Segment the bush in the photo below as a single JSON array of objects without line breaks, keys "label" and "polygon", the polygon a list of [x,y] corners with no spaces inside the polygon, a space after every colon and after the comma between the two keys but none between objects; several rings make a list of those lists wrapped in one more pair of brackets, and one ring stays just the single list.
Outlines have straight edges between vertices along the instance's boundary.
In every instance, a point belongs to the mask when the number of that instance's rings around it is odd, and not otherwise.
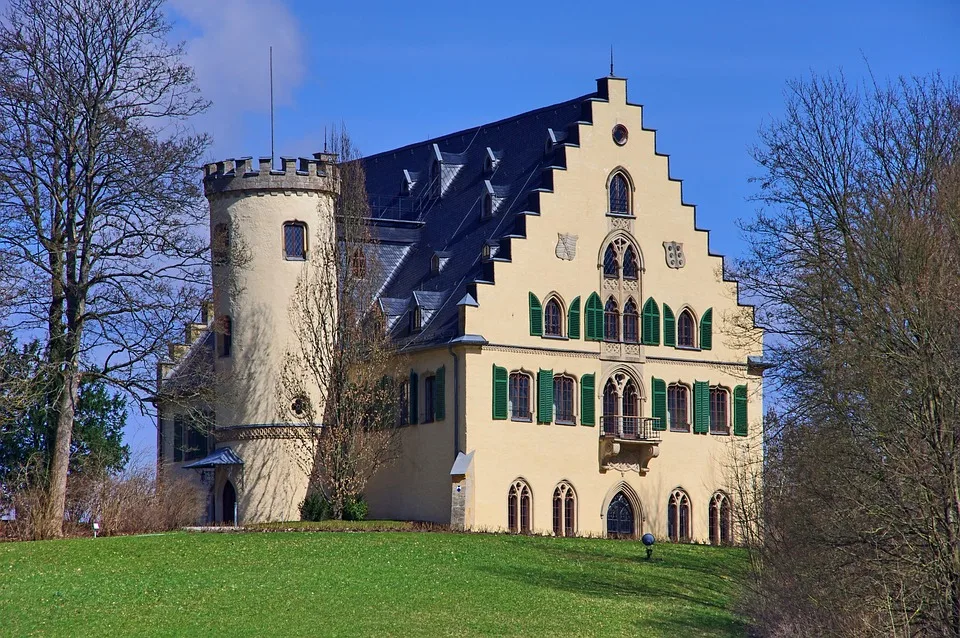
[{"label": "bush", "polygon": [[364,521],[368,512],[368,505],[362,495],[355,498],[349,497],[345,500],[343,512],[343,520],[348,521]]},{"label": "bush", "polygon": [[308,495],[300,505],[301,520],[315,522],[329,519],[332,513],[332,509],[329,503],[322,493],[315,492]]}]

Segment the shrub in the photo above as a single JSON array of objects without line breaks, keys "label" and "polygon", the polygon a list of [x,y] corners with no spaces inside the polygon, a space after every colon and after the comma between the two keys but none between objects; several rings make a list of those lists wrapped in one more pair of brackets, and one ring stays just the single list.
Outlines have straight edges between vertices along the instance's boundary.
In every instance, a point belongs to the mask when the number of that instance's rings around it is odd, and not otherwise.
[{"label": "shrub", "polygon": [[322,493],[318,492],[309,493],[300,506],[301,520],[315,522],[329,519],[331,517],[332,509],[329,503]]},{"label": "shrub", "polygon": [[350,521],[364,521],[368,512],[368,505],[362,495],[355,498],[349,497],[344,501],[343,516],[343,520]]}]

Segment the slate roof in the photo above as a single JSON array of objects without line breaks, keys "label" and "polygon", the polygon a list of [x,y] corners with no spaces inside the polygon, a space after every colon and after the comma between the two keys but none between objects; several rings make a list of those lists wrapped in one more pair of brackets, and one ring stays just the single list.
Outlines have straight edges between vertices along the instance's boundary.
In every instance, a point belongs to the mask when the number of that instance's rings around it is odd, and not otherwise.
[{"label": "slate roof", "polygon": [[[403,347],[419,347],[447,343],[459,337],[458,304],[468,295],[473,304],[483,304],[483,285],[493,283],[493,262],[510,260],[511,242],[525,238],[526,216],[538,214],[538,192],[551,189],[552,168],[565,169],[565,147],[578,145],[578,122],[590,122],[590,102],[601,99],[594,93],[516,116],[367,157],[364,161],[380,270],[382,274],[380,301],[393,335]],[[421,306],[422,330],[411,330],[410,316],[417,304]],[[494,215],[484,217],[484,199],[493,197]],[[430,265],[437,252],[444,258],[438,273]],[[492,247],[490,260],[480,258],[484,243]]]}]

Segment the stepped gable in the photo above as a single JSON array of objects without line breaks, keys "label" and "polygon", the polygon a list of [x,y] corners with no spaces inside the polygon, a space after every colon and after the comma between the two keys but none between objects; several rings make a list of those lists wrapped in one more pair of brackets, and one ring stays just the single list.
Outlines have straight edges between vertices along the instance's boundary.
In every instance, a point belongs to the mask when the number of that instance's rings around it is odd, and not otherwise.
[{"label": "stepped gable", "polygon": [[[396,257],[396,261],[380,263],[385,278],[379,285],[381,297],[389,299],[392,333],[402,344],[413,347],[444,343],[459,336],[457,302],[467,294],[483,305],[483,286],[493,282],[495,261],[509,260],[511,241],[523,241],[526,215],[538,215],[535,192],[550,189],[552,170],[564,168],[564,149],[577,143],[577,123],[589,119],[589,104],[599,96],[593,93],[506,119],[367,157],[363,160],[374,228],[381,244],[380,258]],[[403,300],[415,300],[414,292],[422,300],[425,292],[435,308],[424,314],[422,330],[411,332],[409,317],[396,315]],[[438,273],[431,268],[431,260],[438,251],[449,256]],[[484,244],[498,246],[493,259],[481,259]],[[485,200],[495,196],[493,215],[485,214]]]}]

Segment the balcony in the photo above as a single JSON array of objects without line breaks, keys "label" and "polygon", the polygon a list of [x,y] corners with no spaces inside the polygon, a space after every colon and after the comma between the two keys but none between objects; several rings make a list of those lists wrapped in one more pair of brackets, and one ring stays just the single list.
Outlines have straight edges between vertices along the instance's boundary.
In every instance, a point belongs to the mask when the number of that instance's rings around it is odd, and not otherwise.
[{"label": "balcony", "polygon": [[599,462],[601,471],[618,471],[622,472],[633,471],[644,476],[649,470],[648,463],[659,455],[660,431],[654,428],[660,419],[648,417],[624,416],[603,416],[601,420],[601,427],[599,445]]}]

